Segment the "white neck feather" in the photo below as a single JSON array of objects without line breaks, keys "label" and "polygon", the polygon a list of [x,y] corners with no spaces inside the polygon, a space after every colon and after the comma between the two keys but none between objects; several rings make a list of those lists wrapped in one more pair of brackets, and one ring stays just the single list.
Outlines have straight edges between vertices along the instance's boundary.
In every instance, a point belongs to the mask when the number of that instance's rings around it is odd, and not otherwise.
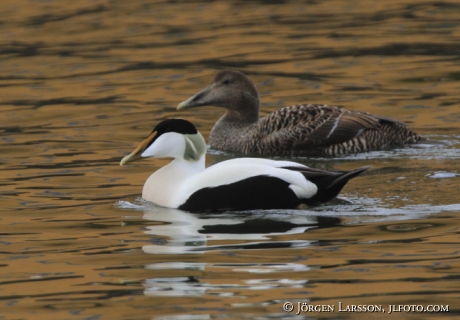
[{"label": "white neck feather", "polygon": [[182,187],[187,180],[205,170],[205,156],[204,154],[196,161],[189,161],[182,158],[175,158],[172,162],[153,173],[147,180],[144,185],[142,196],[145,200],[151,201],[159,205],[167,207],[176,208],[180,205],[187,199],[189,195],[185,194]]}]

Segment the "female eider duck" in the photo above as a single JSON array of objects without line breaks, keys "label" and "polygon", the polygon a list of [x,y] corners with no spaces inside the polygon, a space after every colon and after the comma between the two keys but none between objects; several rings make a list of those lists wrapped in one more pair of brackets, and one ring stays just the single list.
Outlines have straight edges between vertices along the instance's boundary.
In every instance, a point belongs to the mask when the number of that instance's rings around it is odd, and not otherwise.
[{"label": "female eider duck", "polygon": [[295,208],[302,203],[313,205],[324,202],[336,197],[346,183],[369,168],[363,167],[347,172],[332,172],[310,168],[295,162],[253,158],[242,158],[223,161],[205,169],[206,142],[191,122],[180,119],[170,119],[159,123],[152,132],[132,153],[121,160],[120,166],[143,157],[172,157],[173,161],[155,172],[146,180],[141,197],[162,206],[195,212],[233,210],[276,209]]},{"label": "female eider duck", "polygon": [[255,86],[251,80],[241,72],[224,70],[217,73],[210,84],[204,89],[178,105],[177,109],[202,106],[214,106],[226,108],[226,113],[218,121],[213,128],[209,137],[209,144],[211,148],[247,154],[272,155],[298,155],[331,156],[382,149],[388,146],[394,146],[419,143],[427,140],[410,129],[403,123],[387,117],[377,116],[368,113],[356,111],[351,111],[327,105],[309,104],[288,106],[271,113],[265,117],[259,119],[259,97]]}]

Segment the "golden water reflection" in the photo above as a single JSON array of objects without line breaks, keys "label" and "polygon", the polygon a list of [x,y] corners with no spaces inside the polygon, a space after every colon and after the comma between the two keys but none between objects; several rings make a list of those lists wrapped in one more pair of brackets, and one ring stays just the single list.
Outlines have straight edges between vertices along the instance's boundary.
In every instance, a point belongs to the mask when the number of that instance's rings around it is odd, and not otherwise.
[{"label": "golden water reflection", "polygon": [[[156,276],[144,280],[145,296],[170,297],[206,298],[210,304],[209,309],[213,310],[213,299],[220,297],[233,307],[237,306],[242,313],[259,308],[278,314],[281,302],[295,299],[302,302],[336,305],[340,302],[344,304],[387,304],[427,304],[434,301],[454,304],[453,300],[419,296],[420,292],[449,283],[452,275],[458,267],[458,255],[455,243],[439,249],[439,242],[448,243],[456,236],[451,225],[446,225],[446,218],[451,221],[451,215],[435,218],[429,217],[422,222],[406,220],[399,221],[387,217],[385,222],[353,224],[343,224],[349,217],[346,213],[343,218],[296,214],[294,210],[285,214],[285,221],[297,227],[286,228],[285,232],[275,232],[270,228],[280,226],[269,222],[282,218],[276,213],[259,212],[249,216],[214,216],[210,218],[189,214],[179,220],[176,216],[165,219],[160,212],[144,214],[144,219],[158,219],[162,222],[148,227],[146,233],[152,237],[154,244],[145,245],[142,250],[147,253],[167,257],[171,255],[197,253],[206,255],[205,262],[199,262],[190,255],[186,263],[170,259],[145,266]],[[254,234],[244,235],[245,228],[231,228],[243,220],[248,225],[255,220]],[[391,299],[383,298],[382,288],[390,295]],[[456,285],[448,286],[455,296]],[[261,242],[258,236],[268,237],[268,241]],[[225,279],[220,278],[220,274],[226,274]],[[308,296],[317,297],[311,301]]]},{"label": "golden water reflection", "polygon": [[[396,312],[386,318],[455,318],[458,313],[460,180],[458,163],[460,159],[459,64],[460,6],[453,1],[249,1],[95,1],[81,0],[71,1],[1,1],[0,45],[0,246],[1,316],[6,319],[75,319],[279,318],[290,316],[282,308],[284,302],[335,305],[342,304],[449,305],[449,313]],[[325,103],[397,118],[431,139],[441,141],[445,145],[408,147],[334,158],[292,159],[318,168],[348,170],[368,164],[373,168],[348,184],[335,202],[314,208],[286,211],[240,213],[204,216],[153,207],[138,199],[146,176],[169,161],[162,159],[147,160],[122,168],[118,163],[160,120],[179,116],[194,122],[206,138],[223,110],[211,107],[176,112],[175,106],[209,83],[218,69],[238,69],[249,75],[257,85],[262,101],[261,115],[271,112],[282,106],[308,102]],[[358,318],[360,313],[319,312],[298,314],[300,318]],[[208,165],[237,155],[210,150]],[[368,318],[383,318],[381,313],[365,313]]]}]

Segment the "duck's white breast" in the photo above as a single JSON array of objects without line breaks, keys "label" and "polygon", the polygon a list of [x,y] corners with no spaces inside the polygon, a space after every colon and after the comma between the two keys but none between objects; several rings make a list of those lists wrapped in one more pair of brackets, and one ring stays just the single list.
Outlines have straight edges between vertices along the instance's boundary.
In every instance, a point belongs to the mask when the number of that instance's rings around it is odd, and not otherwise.
[{"label": "duck's white breast", "polygon": [[190,194],[184,193],[185,188],[189,179],[204,169],[204,164],[201,169],[200,164],[195,165],[177,159],[153,173],[147,180],[144,185],[142,194],[142,198],[162,206],[173,208],[177,208],[187,200]]}]

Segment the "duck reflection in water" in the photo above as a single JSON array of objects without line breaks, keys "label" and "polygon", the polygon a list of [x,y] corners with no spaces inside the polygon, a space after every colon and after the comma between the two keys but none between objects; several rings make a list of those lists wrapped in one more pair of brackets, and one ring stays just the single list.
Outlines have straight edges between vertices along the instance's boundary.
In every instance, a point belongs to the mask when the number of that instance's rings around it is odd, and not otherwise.
[{"label": "duck reflection in water", "polygon": [[[235,212],[213,214],[193,213],[172,209],[158,207],[150,203],[145,203],[143,219],[152,221],[152,226],[146,227],[145,233],[151,235],[153,244],[145,245],[141,249],[148,254],[174,254],[178,255],[189,254],[203,254],[210,251],[230,252],[234,250],[268,249],[285,248],[303,248],[317,245],[317,241],[305,240],[272,240],[273,236],[300,234],[312,229],[331,227],[340,224],[340,219],[332,217],[319,217],[300,215],[298,211],[289,212],[284,209],[282,214],[274,211]],[[151,270],[180,270],[195,271],[199,272],[216,268],[233,272],[256,273],[289,272],[306,271],[317,267],[311,267],[303,262],[287,262],[260,263],[234,262],[228,263],[186,262],[183,257],[178,261],[163,262],[148,264],[145,268]],[[186,275],[167,277],[155,277],[144,280],[144,294],[151,296],[201,296],[210,292],[214,295],[229,295],[228,285],[216,283],[201,282],[197,277]],[[266,280],[257,278],[244,281],[238,285],[240,289],[260,290],[269,287],[302,287],[308,280],[289,279],[277,280]],[[223,241],[225,244],[208,245],[208,241]]]},{"label": "duck reflection in water", "polygon": [[[136,208],[144,211],[143,219],[156,222],[150,226],[146,227],[145,233],[153,236],[151,240],[152,244],[143,246],[143,251],[152,254],[195,254],[215,250],[252,249],[286,248],[305,247],[315,245],[315,241],[305,240],[279,241],[271,241],[272,236],[300,234],[314,228],[325,228],[341,224],[340,218],[298,214],[299,210],[284,210],[280,213],[274,210],[264,210],[245,212],[228,212],[212,214],[208,213],[192,213],[180,210],[160,207],[142,200],[143,205]],[[237,240],[236,244],[214,245],[210,246],[207,244],[208,240]],[[240,240],[248,240],[242,244]]]}]

